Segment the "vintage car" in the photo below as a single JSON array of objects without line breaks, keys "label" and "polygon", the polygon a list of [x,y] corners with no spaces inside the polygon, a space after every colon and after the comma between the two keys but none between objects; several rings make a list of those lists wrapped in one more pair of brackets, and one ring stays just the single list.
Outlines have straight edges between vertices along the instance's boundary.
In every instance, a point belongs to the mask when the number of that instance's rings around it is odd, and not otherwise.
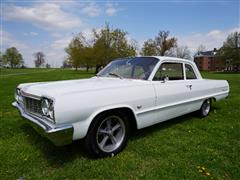
[{"label": "vintage car", "polygon": [[112,156],[118,153],[125,147],[131,131],[135,129],[139,129],[183,115],[191,112],[198,111],[201,116],[207,116],[211,108],[211,102],[222,99],[227,97],[229,93],[229,86],[227,80],[211,80],[202,78],[194,62],[188,60],[170,57],[157,57],[138,57],[123,59],[118,59],[110,63],[95,76],[89,79],[82,79],[51,82],[26,83],[18,85],[16,89],[14,106],[18,108],[22,116],[39,132],[50,139],[56,145],[64,145],[70,143],[74,140],[82,139],[88,152],[96,157],[101,157]]}]

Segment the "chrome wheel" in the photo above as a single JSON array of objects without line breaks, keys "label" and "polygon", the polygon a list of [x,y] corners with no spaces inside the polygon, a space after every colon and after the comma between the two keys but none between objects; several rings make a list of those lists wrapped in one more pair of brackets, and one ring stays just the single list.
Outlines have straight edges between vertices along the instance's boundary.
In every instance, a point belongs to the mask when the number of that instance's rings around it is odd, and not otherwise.
[{"label": "chrome wheel", "polygon": [[124,122],[120,117],[113,115],[108,117],[107,117],[102,121],[97,130],[96,137],[96,141],[99,148],[104,152],[111,152],[119,148],[121,145],[125,137],[126,133],[126,128]]},{"label": "chrome wheel", "polygon": [[209,99],[205,101],[202,106],[202,114],[203,116],[207,116],[209,114],[211,105],[211,104]]}]

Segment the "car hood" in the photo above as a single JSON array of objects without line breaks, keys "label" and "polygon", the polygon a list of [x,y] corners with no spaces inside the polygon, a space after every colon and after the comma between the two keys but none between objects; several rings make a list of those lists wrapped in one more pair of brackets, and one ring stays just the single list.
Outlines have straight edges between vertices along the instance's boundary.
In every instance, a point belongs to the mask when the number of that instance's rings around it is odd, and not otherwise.
[{"label": "car hood", "polygon": [[115,78],[105,77],[107,78],[99,77],[95,77],[88,79],[72,80],[58,81],[50,82],[46,82],[32,83],[22,84],[18,86],[23,92],[29,94],[39,96],[55,97],[62,96],[67,94],[80,93],[91,91],[95,91],[107,89],[124,88],[131,86],[139,86],[150,82],[148,81],[141,80],[125,79]]}]

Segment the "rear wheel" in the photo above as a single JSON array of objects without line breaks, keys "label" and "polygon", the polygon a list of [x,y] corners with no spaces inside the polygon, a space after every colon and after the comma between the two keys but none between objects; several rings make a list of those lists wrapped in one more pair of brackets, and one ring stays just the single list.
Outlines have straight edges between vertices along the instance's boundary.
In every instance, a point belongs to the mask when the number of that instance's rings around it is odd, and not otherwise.
[{"label": "rear wheel", "polygon": [[88,152],[92,155],[96,157],[102,157],[113,156],[120,152],[125,146],[126,146],[129,135],[129,125],[127,117],[122,113],[117,111],[115,112],[109,112],[101,114],[95,118],[93,122],[85,139],[85,146]]},{"label": "rear wheel", "polygon": [[212,100],[208,99],[204,101],[199,111],[201,117],[205,117],[208,116],[209,113],[211,109],[211,101]]}]

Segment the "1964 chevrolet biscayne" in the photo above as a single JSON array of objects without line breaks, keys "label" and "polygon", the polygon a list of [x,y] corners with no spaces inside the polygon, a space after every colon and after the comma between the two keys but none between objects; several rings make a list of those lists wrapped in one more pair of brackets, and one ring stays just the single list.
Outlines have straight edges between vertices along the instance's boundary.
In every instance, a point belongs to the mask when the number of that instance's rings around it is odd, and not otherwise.
[{"label": "1964 chevrolet biscayne", "polygon": [[12,105],[18,108],[22,116],[28,120],[35,128],[39,132],[47,137],[56,145],[64,145],[70,143],[74,140],[83,139],[87,150],[93,155],[97,157],[111,156],[120,152],[126,145],[129,136],[129,132],[134,128],[139,129],[195,111],[199,111],[199,114],[204,117],[209,114],[211,106],[211,102],[222,99],[227,97],[229,93],[229,86],[227,81],[223,80],[210,80],[202,78],[195,64],[191,61],[177,58],[165,57],[134,57],[136,58],[120,59],[113,61],[109,64],[94,77],[89,79],[84,79],[39,83],[29,83],[17,85],[15,96],[16,100]]}]

